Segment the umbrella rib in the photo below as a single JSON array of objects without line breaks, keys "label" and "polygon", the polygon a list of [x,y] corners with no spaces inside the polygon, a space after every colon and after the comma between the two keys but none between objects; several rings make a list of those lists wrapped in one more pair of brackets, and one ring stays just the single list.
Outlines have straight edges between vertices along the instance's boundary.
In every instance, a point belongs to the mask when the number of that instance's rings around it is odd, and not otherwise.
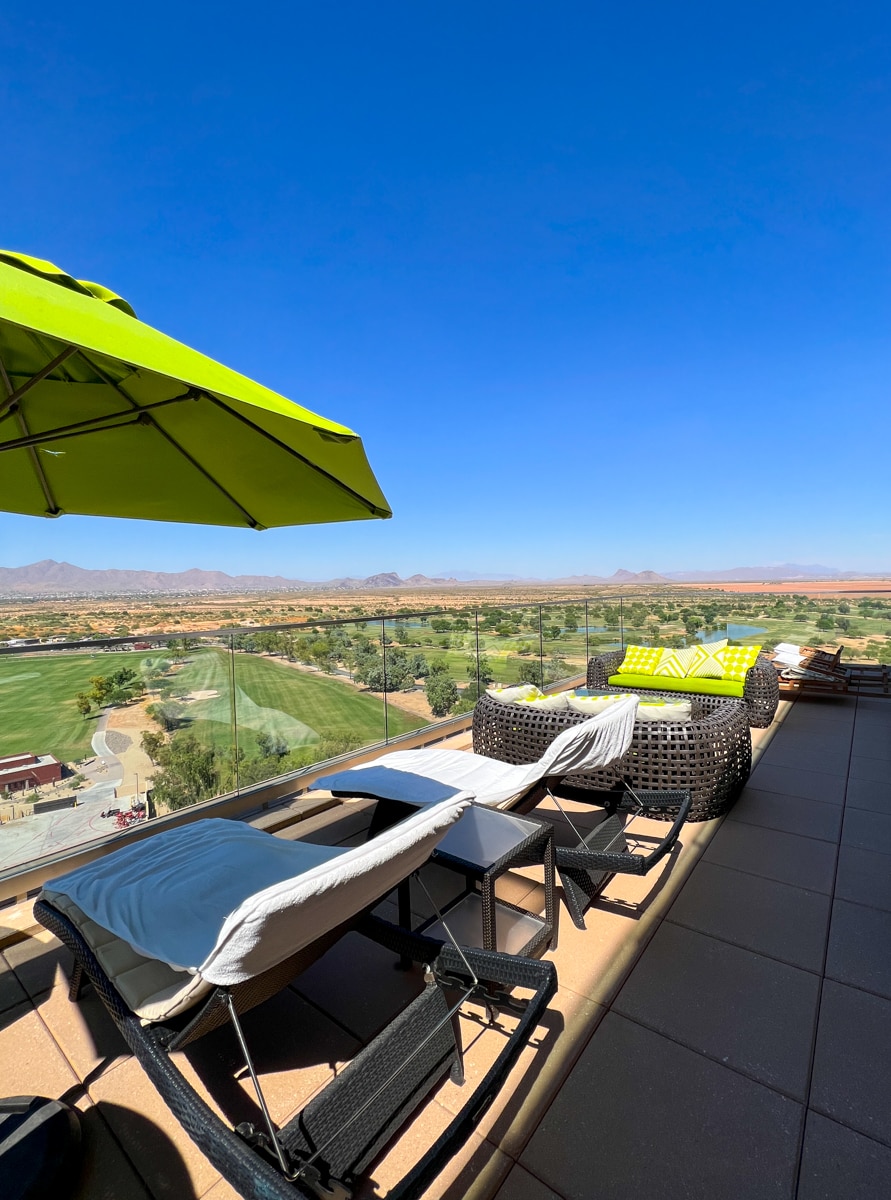
[{"label": "umbrella rib", "polygon": [[[47,516],[60,516],[62,510],[58,507],[38,457],[37,450],[32,446],[27,450],[42,490],[47,507]],[[25,435],[29,436],[29,431],[23,414],[18,410],[16,414],[20,428]]]},{"label": "umbrella rib", "polygon": [[[44,494],[48,515],[59,516],[61,511],[56,503],[35,449],[30,446],[29,453],[33,467]],[[12,394],[14,390],[3,362],[0,357],[0,375],[8,395]],[[23,413],[19,409],[17,413],[19,425],[24,434],[28,436],[29,432]]]},{"label": "umbrella rib", "polygon": [[[94,432],[108,431],[128,425],[140,423],[157,426],[148,410],[163,407],[196,397],[186,394],[126,412],[112,413],[29,435],[26,437],[0,443],[0,451],[20,449]],[[0,417],[0,422],[13,415],[10,411]]]},{"label": "umbrella rib", "polygon": [[[148,419],[156,430],[239,511],[251,527],[257,529],[265,528],[195,459],[149,414]],[[140,414],[146,413],[149,406],[141,406],[114,380],[103,371],[98,365],[82,352],[82,356],[89,366],[110,386],[115,390]],[[196,399],[203,394],[190,387],[182,396],[176,398],[176,400]]]},{"label": "umbrella rib", "polygon": [[202,394],[214,404],[236,418],[248,427],[315,472],[356,500],[374,515],[384,515],[384,511],[332,474],[308,458],[224,403],[210,393],[202,392]]},{"label": "umbrella rib", "polygon": [[67,359],[78,351],[77,346],[68,346],[50,362],[38,371],[16,390],[12,391],[0,405],[0,417],[6,414],[23,396]]}]

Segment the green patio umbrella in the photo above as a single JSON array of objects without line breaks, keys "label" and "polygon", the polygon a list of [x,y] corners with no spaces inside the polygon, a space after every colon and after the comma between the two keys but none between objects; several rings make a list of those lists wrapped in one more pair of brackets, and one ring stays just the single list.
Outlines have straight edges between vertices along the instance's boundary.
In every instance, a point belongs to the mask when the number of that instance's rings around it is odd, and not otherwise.
[{"label": "green patio umbrella", "polygon": [[392,516],[355,433],[292,402],[138,321],[128,303],[102,286],[75,280],[48,262],[0,250],[0,510],[40,516],[79,514],[263,528]]}]

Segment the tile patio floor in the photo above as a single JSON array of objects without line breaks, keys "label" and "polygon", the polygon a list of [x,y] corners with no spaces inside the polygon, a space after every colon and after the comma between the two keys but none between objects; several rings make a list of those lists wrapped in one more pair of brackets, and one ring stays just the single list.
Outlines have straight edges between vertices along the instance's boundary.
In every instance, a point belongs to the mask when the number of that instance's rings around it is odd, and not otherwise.
[{"label": "tile patio floor", "polygon": [[[561,913],[557,996],[498,1099],[469,1143],[429,1192],[429,1197],[511,1200],[626,1199],[863,1200],[891,1196],[891,698],[825,698],[784,703],[771,730],[753,731],[757,762],[746,790],[726,820],[685,827],[682,848],[647,878],[616,877],[580,932]],[[171,1117],[92,995],[76,1006],[67,1002],[65,953],[50,935],[41,932],[6,948],[0,956],[0,1075],[3,1093],[38,1092],[75,1101],[84,1115],[88,1146],[80,1200],[221,1200],[234,1195]],[[277,1121],[297,1110],[421,986],[415,973],[399,974],[382,950],[352,935],[245,1022]],[[227,1031],[219,1031],[180,1058],[190,1079],[232,1121],[257,1116]],[[365,1196],[383,1195],[457,1111],[468,1091],[446,1083],[374,1169]],[[287,833],[331,841],[333,816],[339,841],[352,840],[367,823],[367,807],[361,804],[317,817]],[[503,1033],[465,1018],[466,1065],[471,1086],[496,1055]],[[501,894],[532,909],[541,891],[531,870],[504,877]],[[436,890],[448,887],[446,872],[430,872]]]}]

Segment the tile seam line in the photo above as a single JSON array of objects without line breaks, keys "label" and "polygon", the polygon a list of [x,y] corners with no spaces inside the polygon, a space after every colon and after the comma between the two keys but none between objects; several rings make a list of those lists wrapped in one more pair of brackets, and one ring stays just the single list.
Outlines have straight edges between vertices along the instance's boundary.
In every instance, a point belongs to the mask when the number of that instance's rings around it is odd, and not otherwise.
[{"label": "tile seam line", "polygon": [[[813,1087],[813,1077],[826,981],[826,972],[833,922],[833,911],[837,887],[840,855],[844,837],[844,830],[847,807],[847,797],[852,761],[854,756],[853,749],[857,726],[857,717],[860,706],[859,692],[854,703],[854,718],[848,760],[848,770],[846,776],[841,808],[841,823],[837,850],[833,867],[829,919],[826,930],[817,1005],[807,1069],[804,1104],[806,1110],[810,1110]],[[800,1187],[803,1162],[806,1121],[803,1121],[799,1133],[793,1197],[798,1197]]]},{"label": "tile seam line", "polygon": [[[799,890],[827,896],[833,898],[833,892],[819,891],[815,888],[804,888],[797,884],[790,884],[788,880],[776,879],[774,877],[745,870],[740,867],[732,866],[709,859],[710,865],[722,867],[729,870],[734,870],[751,878],[765,879],[771,882],[781,883],[791,887],[795,887]],[[836,844],[836,862],[838,857],[839,844]],[[831,843],[820,842],[817,844],[826,845]],[[806,839],[812,841],[817,841],[817,839]]]},{"label": "tile seam line", "polygon": [[[727,817],[733,822],[746,825],[752,828],[759,828],[768,829],[774,832],[790,833],[791,831],[771,825],[766,825],[747,820],[743,817],[735,815],[731,812]],[[807,833],[794,832],[791,836],[800,836],[808,838],[813,841],[817,841],[824,842],[829,844],[838,845],[838,839],[826,838],[819,838]],[[838,806],[828,805],[825,807],[838,808]]]},{"label": "tile seam line", "polygon": [[743,946],[724,937],[696,928],[676,919],[665,918],[669,923],[675,926],[711,939],[722,944],[757,956],[772,962],[798,970],[810,975],[820,978],[820,974],[818,970],[805,967],[760,950],[756,950],[748,946]]},{"label": "tile seam line", "polygon": [[804,1100],[795,1096],[776,1085],[757,1078],[736,1065],[724,1061],[662,1030],[650,1025],[644,1021],[616,1009],[615,1015],[691,1053],[756,1085],[766,1089],[801,1108],[803,1113],[807,1110]]},{"label": "tile seam line", "polygon": [[[122,1154],[124,1159],[149,1196],[157,1200],[156,1193],[128,1152],[123,1142],[118,1138],[111,1125],[105,1118],[101,1108],[101,1101],[94,1099],[89,1090],[89,1086],[80,1076],[50,1029],[36,1005],[32,1001],[31,1006],[37,1018],[59,1052],[75,1079],[78,1093],[87,1098],[101,1120],[105,1131]],[[134,1057],[130,1054],[126,1059],[113,1063],[96,1078],[102,1078]]]},{"label": "tile seam line", "polygon": [[813,1113],[841,1128],[864,1138],[873,1144],[886,1150],[891,1149],[891,1141],[883,1141],[872,1134],[867,1133],[860,1129],[841,1121],[836,1117],[827,1113],[816,1107],[808,1107],[805,1115]]},{"label": "tile seam line", "polygon": [[[803,796],[796,796],[787,792],[761,787],[756,784],[750,784],[748,780],[740,796],[741,800],[746,790],[762,793],[766,795],[783,797],[785,799],[793,799],[802,800],[810,803],[819,804],[827,808],[831,808],[838,809],[842,807],[842,803]],[[730,810],[730,814],[734,813],[735,805]]]}]

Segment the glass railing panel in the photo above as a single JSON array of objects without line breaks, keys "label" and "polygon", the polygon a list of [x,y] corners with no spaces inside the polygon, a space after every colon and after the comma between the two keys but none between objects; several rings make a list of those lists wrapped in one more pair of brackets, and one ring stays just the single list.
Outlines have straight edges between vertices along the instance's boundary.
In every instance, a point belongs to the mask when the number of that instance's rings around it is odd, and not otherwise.
[{"label": "glass railing panel", "polygon": [[621,648],[623,644],[622,598],[607,592],[587,599],[582,617],[581,631],[585,638],[588,658],[593,657]]},{"label": "glass railing panel", "polygon": [[469,622],[451,613],[436,612],[420,614],[407,613],[381,623],[386,642],[387,690],[387,718],[388,738],[392,739],[452,716],[459,710],[459,702],[468,679],[469,661]]},{"label": "glass railing panel", "polygon": [[167,639],[143,660],[148,676],[144,727],[139,733],[139,744],[147,759],[142,765],[150,774],[152,815],[164,815],[235,789],[238,784],[238,741],[235,723],[232,634],[225,632]]},{"label": "glass railing panel", "polygon": [[238,785],[241,789],[384,740],[388,734],[384,696],[384,648],[381,643],[381,621],[373,620],[311,624],[254,632],[235,639],[234,663]]},{"label": "glass railing panel", "polygon": [[[151,637],[17,648],[0,656],[0,695],[3,705],[0,750],[0,871],[23,867],[34,860],[60,854],[180,806],[218,794],[231,784],[234,738],[231,703],[231,656],[223,635],[184,638]],[[208,720],[215,703],[220,711]]]}]

